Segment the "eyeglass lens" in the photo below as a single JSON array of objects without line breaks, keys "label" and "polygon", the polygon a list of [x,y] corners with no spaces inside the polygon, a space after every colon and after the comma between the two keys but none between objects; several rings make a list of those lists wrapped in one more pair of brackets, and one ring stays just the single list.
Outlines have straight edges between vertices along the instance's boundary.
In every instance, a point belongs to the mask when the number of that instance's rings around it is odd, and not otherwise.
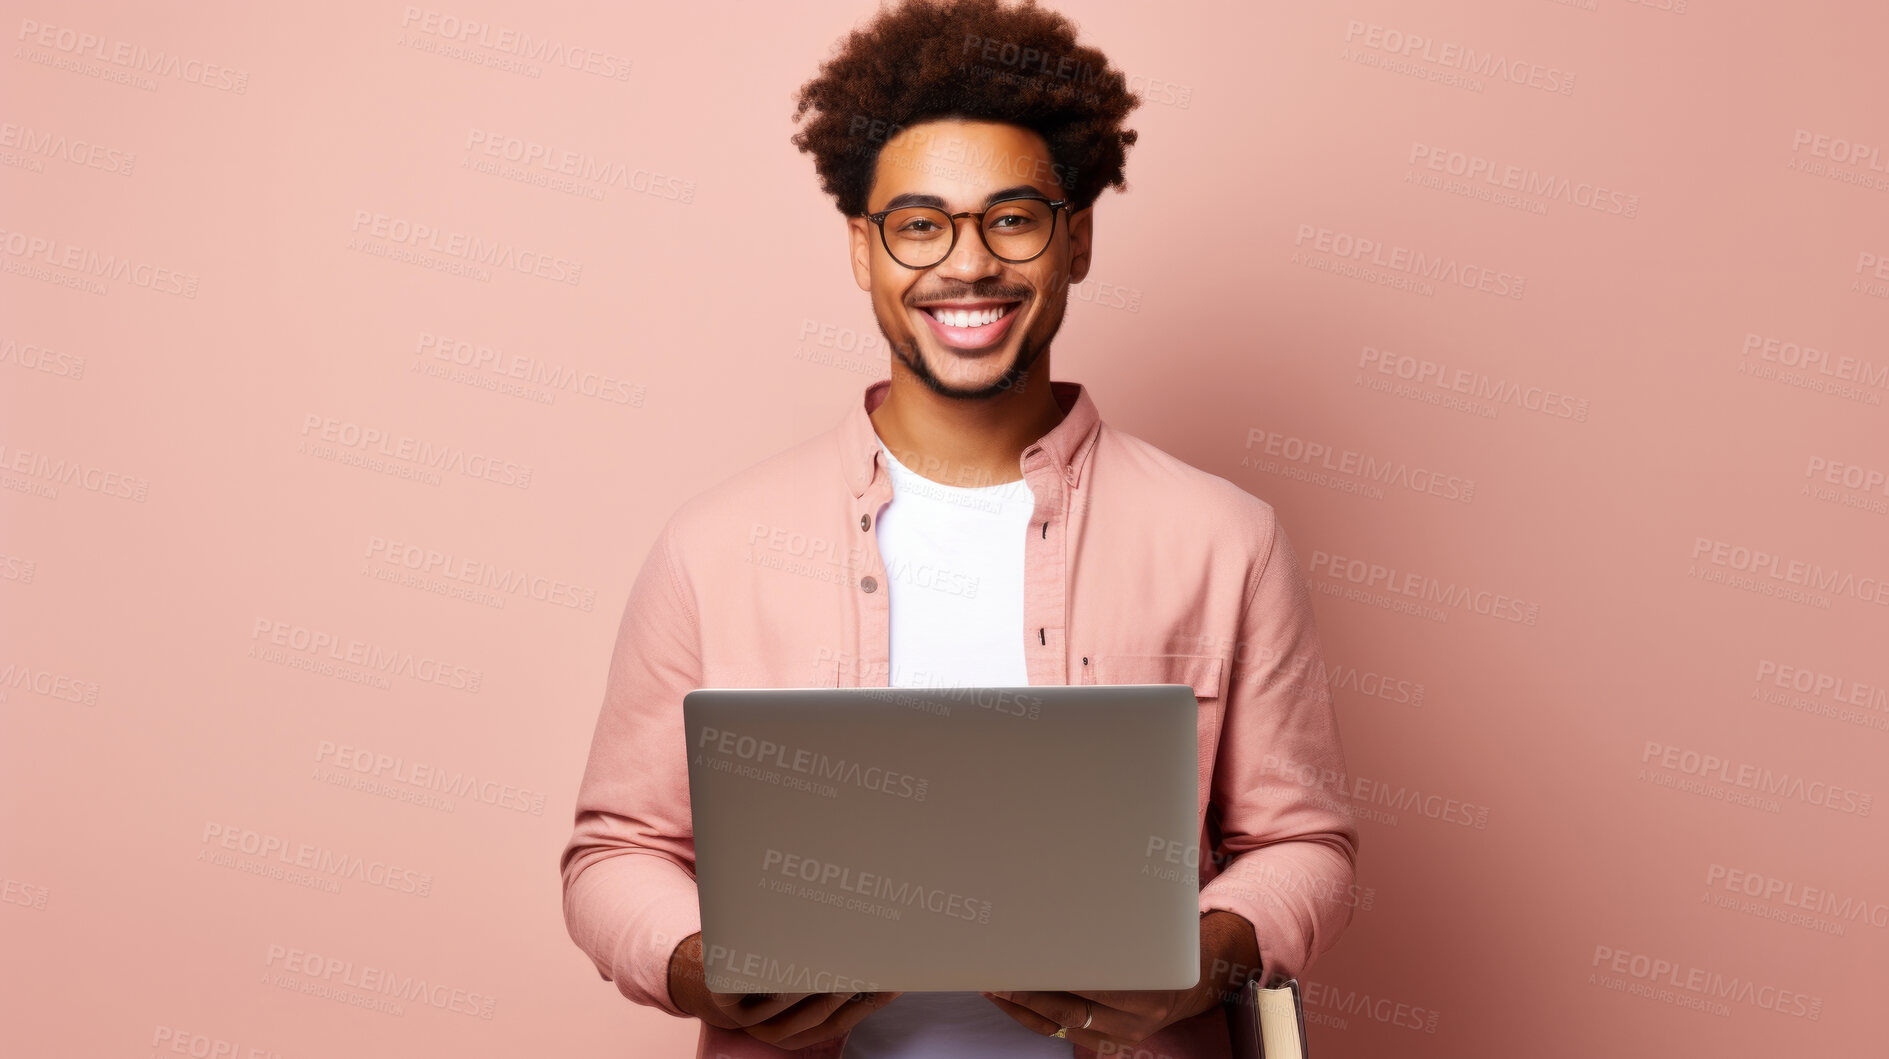
[{"label": "eyeglass lens", "polygon": [[[1035,257],[1046,248],[1053,230],[1054,210],[1041,199],[1022,199],[994,204],[984,215],[981,231],[987,247],[993,255],[1007,260],[1022,261]],[[918,268],[930,267],[944,260],[952,245],[954,223],[945,211],[931,207],[915,206],[896,209],[886,216],[883,227],[886,246],[894,258],[907,267]]]}]

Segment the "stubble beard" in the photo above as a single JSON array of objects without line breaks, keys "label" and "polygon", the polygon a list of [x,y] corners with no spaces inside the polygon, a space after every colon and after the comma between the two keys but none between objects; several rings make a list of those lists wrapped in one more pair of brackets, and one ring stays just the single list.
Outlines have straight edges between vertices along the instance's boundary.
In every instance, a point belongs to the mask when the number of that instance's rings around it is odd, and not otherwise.
[{"label": "stubble beard", "polygon": [[1066,300],[1053,325],[1040,343],[1027,333],[1021,337],[1017,358],[996,380],[985,386],[972,389],[957,388],[946,383],[930,370],[916,336],[903,344],[892,338],[882,321],[877,321],[882,334],[896,357],[933,393],[947,398],[969,400],[984,400],[1020,388],[1029,371],[1060,328],[1067,306]]}]

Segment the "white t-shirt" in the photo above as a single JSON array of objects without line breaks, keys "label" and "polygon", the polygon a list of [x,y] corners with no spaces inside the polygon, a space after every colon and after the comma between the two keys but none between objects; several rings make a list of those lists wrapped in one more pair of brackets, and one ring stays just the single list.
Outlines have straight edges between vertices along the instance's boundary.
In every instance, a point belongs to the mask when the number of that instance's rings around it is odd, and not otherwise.
[{"label": "white t-shirt", "polygon": [[[890,611],[890,686],[1026,686],[1028,681],[1023,630],[1025,542],[1035,500],[1024,480],[970,489],[932,481],[901,465],[882,444],[880,451],[891,476],[894,498],[876,518],[876,538],[885,567]],[[848,1037],[841,1059],[1071,1059],[1074,1044],[1028,1030],[976,992],[915,992],[903,994],[856,1025]]]}]

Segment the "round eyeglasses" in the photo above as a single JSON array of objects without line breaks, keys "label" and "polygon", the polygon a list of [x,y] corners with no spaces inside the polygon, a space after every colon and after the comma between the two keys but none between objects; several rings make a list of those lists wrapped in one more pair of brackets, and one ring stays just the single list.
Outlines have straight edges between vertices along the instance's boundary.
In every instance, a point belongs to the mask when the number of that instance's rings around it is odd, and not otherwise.
[{"label": "round eyeglasses", "polygon": [[948,258],[956,244],[959,218],[974,217],[982,240],[992,255],[1008,263],[1024,263],[1041,255],[1050,245],[1058,212],[1069,206],[1069,200],[1051,200],[1041,197],[1015,197],[994,202],[981,211],[966,211],[954,214],[929,206],[907,206],[862,215],[879,227],[886,251],[899,264],[913,270],[933,267]]}]

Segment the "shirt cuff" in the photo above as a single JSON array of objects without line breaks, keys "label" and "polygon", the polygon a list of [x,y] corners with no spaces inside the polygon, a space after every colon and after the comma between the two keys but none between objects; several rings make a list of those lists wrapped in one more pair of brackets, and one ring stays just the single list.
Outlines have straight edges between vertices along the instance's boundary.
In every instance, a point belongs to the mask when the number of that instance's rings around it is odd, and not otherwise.
[{"label": "shirt cuff", "polygon": [[570,884],[566,898],[566,917],[573,937],[626,998],[682,1018],[695,1017],[676,1006],[668,988],[668,966],[679,943],[700,930],[699,898],[693,881],[679,867],[663,858],[642,854],[619,854],[588,863]]}]

